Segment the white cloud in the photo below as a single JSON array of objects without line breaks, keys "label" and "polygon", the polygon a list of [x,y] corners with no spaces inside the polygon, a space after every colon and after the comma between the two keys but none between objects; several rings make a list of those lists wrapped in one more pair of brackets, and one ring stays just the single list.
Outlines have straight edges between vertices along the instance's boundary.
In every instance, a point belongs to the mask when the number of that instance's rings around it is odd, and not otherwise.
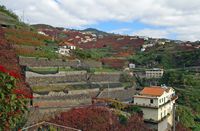
[{"label": "white cloud", "polygon": [[121,29],[117,29],[109,31],[110,33],[123,34],[127,35],[128,33],[129,31],[130,33],[130,29],[128,28],[119,28]]},{"label": "white cloud", "polygon": [[166,30],[151,29],[144,29],[142,30],[141,30],[137,32],[133,33],[133,35],[146,36],[154,38],[167,38],[170,32]]},{"label": "white cloud", "polygon": [[[18,15],[22,16],[23,9],[25,13],[25,20],[28,20],[31,24],[36,23],[43,23],[50,24],[55,26],[72,27],[83,27],[83,26],[110,20],[115,21],[122,21],[120,22],[129,21],[134,21],[136,20],[145,24],[164,27],[163,30],[144,29],[138,32],[141,33],[148,34],[152,36],[162,37],[167,35],[171,32],[177,34],[177,37],[183,39],[190,39],[195,40],[199,39],[200,33],[200,0],[142,0],[110,0],[108,3],[108,0],[16,0],[18,1],[10,0],[1,0],[0,3],[6,6],[10,9],[14,10]],[[190,28],[192,26],[197,28]]]}]

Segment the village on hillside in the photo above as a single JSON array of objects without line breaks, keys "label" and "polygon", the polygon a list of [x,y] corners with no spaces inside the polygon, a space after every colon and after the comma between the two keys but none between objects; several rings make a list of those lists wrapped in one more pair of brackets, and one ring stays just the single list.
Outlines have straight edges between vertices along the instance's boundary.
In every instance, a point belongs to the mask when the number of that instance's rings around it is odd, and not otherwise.
[{"label": "village on hillside", "polygon": [[1,7],[0,14],[0,110],[0,130],[41,131],[128,131],[136,130],[137,131],[170,131],[175,130],[179,131],[196,130],[200,129],[200,108],[199,91],[200,79],[199,75],[200,69],[200,41],[195,42],[155,38],[140,36],[133,36],[108,33],[91,28],[83,30],[78,30],[55,27],[43,24],[29,25],[19,20],[16,15],[8,12],[5,8]]}]

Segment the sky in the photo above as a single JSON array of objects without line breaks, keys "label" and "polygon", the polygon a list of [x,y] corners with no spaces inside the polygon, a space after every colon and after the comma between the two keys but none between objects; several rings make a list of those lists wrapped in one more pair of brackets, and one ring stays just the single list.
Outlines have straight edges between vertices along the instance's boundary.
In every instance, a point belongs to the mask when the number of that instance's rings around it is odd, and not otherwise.
[{"label": "sky", "polygon": [[9,9],[16,13],[22,19],[24,18],[25,22],[32,24],[36,24],[41,23],[61,27],[77,29],[94,28],[108,32],[120,34],[131,35],[135,35],[146,36],[156,38],[165,38],[183,40],[188,40],[193,41],[200,40],[200,0],[0,0],[0,5],[5,5]]}]

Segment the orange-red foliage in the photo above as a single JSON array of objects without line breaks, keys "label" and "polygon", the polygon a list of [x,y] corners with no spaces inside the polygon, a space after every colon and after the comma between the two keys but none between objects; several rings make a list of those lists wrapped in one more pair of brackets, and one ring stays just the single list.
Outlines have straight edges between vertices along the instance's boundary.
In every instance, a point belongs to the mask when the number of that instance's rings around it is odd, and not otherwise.
[{"label": "orange-red foliage", "polygon": [[140,115],[136,114],[131,117],[125,125],[120,124],[118,120],[118,116],[112,112],[109,108],[105,107],[104,107],[88,106],[90,107],[86,107],[73,109],[67,112],[63,112],[58,116],[51,120],[51,122],[67,126],[72,127],[83,130],[84,131],[133,131],[131,130],[140,131],[144,131],[144,130],[148,131],[148,130],[144,125],[142,117]]},{"label": "orange-red foliage", "polygon": [[35,32],[36,33],[27,30],[17,29],[5,29],[6,35],[7,33],[7,38],[11,43],[20,45],[24,45],[39,46],[43,46],[45,45],[44,40],[51,40],[51,37],[47,36],[41,35]]},{"label": "orange-red foliage", "polygon": [[126,64],[126,60],[122,59],[106,58],[102,59],[101,60],[101,61],[103,64],[104,65],[115,68],[121,68]]},{"label": "orange-red foliage", "polygon": [[0,28],[0,65],[1,65],[7,69],[7,70],[11,70],[13,71],[9,73],[12,75],[18,74],[20,75],[16,76],[20,78],[18,83],[17,83],[20,88],[25,91],[29,93],[30,94],[31,94],[30,90],[27,88],[28,86],[25,82],[23,75],[21,74],[21,70],[18,60],[17,55],[16,55],[14,50],[11,45],[12,44],[10,44],[6,41],[4,36],[4,32],[2,28]]}]

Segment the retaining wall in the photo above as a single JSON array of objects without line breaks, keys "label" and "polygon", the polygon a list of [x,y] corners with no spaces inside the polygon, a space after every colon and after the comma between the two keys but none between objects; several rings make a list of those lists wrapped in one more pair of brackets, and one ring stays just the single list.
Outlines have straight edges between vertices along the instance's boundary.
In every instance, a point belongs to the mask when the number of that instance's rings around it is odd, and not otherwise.
[{"label": "retaining wall", "polygon": [[61,59],[54,59],[50,60],[47,58],[42,58],[28,57],[24,57],[20,56],[19,59],[19,64],[23,66],[34,67],[63,67],[69,66],[73,67],[77,67],[81,66],[83,67],[98,68],[102,67],[102,65],[100,61],[88,60],[82,60],[84,61],[76,60],[70,60],[64,61]]},{"label": "retaining wall", "polygon": [[46,85],[60,83],[65,83],[82,82],[86,82],[84,83],[91,82],[106,82],[115,83],[119,83],[120,75],[122,74],[118,73],[104,73],[92,74],[88,73],[85,71],[77,71],[73,72],[69,72],[63,73],[65,72],[54,74],[56,75],[43,75],[30,72],[26,72],[26,82],[28,82],[31,86],[35,86]]}]

